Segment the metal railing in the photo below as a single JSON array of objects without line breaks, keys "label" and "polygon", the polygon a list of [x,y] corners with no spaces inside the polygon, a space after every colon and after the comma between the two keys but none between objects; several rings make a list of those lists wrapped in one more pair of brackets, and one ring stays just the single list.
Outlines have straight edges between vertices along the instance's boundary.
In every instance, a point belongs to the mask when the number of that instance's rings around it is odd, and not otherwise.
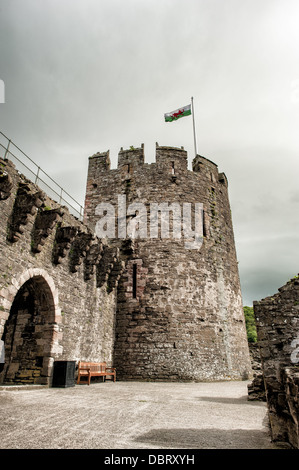
[{"label": "metal railing", "polygon": [[0,155],[3,159],[11,160],[15,165],[17,170],[37,185],[51,198],[55,201],[56,197],[58,203],[66,206],[72,214],[81,220],[83,219],[83,206],[78,202],[66,191],[57,183],[44,171],[24,152],[6,136],[0,131],[0,146],[1,150]]}]

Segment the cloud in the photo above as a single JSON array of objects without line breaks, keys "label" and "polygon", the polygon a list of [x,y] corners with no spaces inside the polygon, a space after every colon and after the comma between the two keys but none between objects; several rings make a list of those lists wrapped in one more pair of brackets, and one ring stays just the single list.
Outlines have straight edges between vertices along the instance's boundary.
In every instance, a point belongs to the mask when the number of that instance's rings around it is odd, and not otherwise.
[{"label": "cloud", "polygon": [[6,103],[0,105],[1,130],[83,204],[88,157],[98,151],[110,150],[112,166],[116,168],[118,149],[145,143],[146,161],[153,161],[156,140],[161,145],[185,146],[189,156],[189,169],[194,155],[192,121],[187,119],[170,125],[164,123],[163,114],[186,104],[194,97],[198,153],[214,161],[227,174],[243,293],[247,303],[276,290],[297,271],[298,198],[297,179],[298,168],[299,70],[298,50],[299,32],[297,25],[299,6],[297,0],[242,0],[190,0],[183,2],[176,0],[100,0],[63,0],[13,0],[6,2],[2,0],[0,4],[0,44],[1,62],[0,77],[5,83]]}]

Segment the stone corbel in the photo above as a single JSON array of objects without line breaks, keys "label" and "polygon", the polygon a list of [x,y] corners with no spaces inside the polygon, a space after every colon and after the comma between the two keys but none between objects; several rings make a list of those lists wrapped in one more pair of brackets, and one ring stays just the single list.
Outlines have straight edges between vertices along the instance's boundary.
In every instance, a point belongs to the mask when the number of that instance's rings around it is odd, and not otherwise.
[{"label": "stone corbel", "polygon": [[91,232],[78,232],[72,244],[70,251],[70,271],[74,273],[78,271],[78,268],[82,262],[82,260],[86,255],[92,243],[94,237]]},{"label": "stone corbel", "polygon": [[100,261],[97,266],[97,287],[102,287],[107,282],[107,291],[109,292],[114,289],[117,284],[122,272],[124,268],[124,263],[120,259],[119,254],[119,250],[111,247],[105,246],[103,252],[102,257]]},{"label": "stone corbel", "polygon": [[12,187],[13,185],[12,180],[8,173],[5,170],[2,165],[5,165],[1,163],[0,166],[0,200],[6,200],[10,196]]},{"label": "stone corbel", "polygon": [[17,242],[23,233],[24,232],[24,228],[28,223],[30,219],[30,215],[35,215],[37,208],[42,206],[44,197],[42,191],[36,191],[34,192],[29,183],[24,183],[20,182],[19,185],[11,216],[8,228],[8,232],[7,239],[11,242]]},{"label": "stone corbel", "polygon": [[84,262],[84,278],[87,282],[91,278],[94,273],[94,267],[97,266],[100,261],[103,249],[102,245],[99,240],[97,244],[92,244],[86,255]]},{"label": "stone corbel", "polygon": [[49,209],[51,210],[43,209],[39,209],[35,222],[33,229],[32,236],[32,242],[31,246],[32,252],[37,253],[41,251],[43,245],[44,245],[47,238],[52,231],[56,223],[60,220],[64,213],[60,207],[56,209]]},{"label": "stone corbel", "polygon": [[71,226],[59,226],[56,231],[56,234],[53,248],[52,259],[54,264],[60,264],[63,258],[65,258],[78,231],[78,228]]}]

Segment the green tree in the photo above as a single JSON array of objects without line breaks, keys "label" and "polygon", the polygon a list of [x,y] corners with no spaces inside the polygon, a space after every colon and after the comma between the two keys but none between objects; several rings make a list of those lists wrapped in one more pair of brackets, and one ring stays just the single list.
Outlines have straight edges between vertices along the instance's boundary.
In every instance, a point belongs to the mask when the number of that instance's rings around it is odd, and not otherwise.
[{"label": "green tree", "polygon": [[257,342],[257,334],[255,320],[254,314],[253,307],[244,306],[243,308],[244,312],[247,334],[248,342],[253,342],[253,343]]}]

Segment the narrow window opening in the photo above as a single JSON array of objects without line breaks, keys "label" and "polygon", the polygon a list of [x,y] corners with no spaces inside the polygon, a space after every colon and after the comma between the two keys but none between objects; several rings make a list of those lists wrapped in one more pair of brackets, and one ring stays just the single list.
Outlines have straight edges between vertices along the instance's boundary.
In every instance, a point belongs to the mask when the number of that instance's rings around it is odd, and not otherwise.
[{"label": "narrow window opening", "polygon": [[172,165],[172,169],[171,167],[172,171],[173,176],[175,173],[175,165],[173,160]]},{"label": "narrow window opening", "polygon": [[133,265],[133,298],[137,299],[137,265],[135,262]]},{"label": "narrow window opening", "polygon": [[205,211],[203,210],[202,214],[203,220],[203,236],[205,237],[207,236],[206,221]]},{"label": "narrow window opening", "polygon": [[131,164],[128,164],[127,167],[127,173],[130,173],[131,171]]}]

